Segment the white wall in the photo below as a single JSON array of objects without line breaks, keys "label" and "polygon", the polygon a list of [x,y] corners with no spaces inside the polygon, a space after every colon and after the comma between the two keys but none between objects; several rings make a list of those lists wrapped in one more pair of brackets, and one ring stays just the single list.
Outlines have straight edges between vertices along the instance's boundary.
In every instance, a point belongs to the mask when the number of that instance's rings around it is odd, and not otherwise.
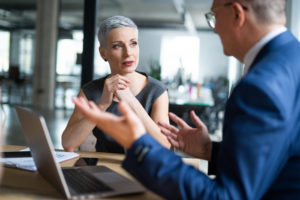
[{"label": "white wall", "polygon": [[201,32],[199,33],[200,41],[200,56],[199,77],[201,77],[205,80],[207,78],[215,78],[221,76],[227,76],[228,72],[228,57],[224,55],[222,45],[218,35],[214,33],[209,31],[204,31],[206,32]]},{"label": "white wall", "polygon": [[139,37],[140,57],[138,70],[142,71],[149,72],[149,63],[151,59],[160,60],[160,54],[161,42],[163,34],[163,30],[145,29],[139,29]]},{"label": "white wall", "polygon": [[300,39],[300,11],[299,13],[300,5],[300,1],[298,0],[288,0],[287,3],[287,26],[295,36],[299,39]]},{"label": "white wall", "polygon": [[[228,70],[228,58],[223,54],[223,50],[220,39],[216,34],[211,31],[202,31],[197,33],[200,39],[200,52],[199,59],[200,57],[199,68],[199,75],[200,81],[221,76],[227,76]],[[149,72],[149,61],[152,59],[160,60],[161,46],[162,37],[167,36],[171,36],[178,35],[185,36],[189,35],[186,31],[182,30],[173,30],[159,29],[161,30],[153,29],[143,29],[139,28],[140,60],[138,70],[142,71]]]}]

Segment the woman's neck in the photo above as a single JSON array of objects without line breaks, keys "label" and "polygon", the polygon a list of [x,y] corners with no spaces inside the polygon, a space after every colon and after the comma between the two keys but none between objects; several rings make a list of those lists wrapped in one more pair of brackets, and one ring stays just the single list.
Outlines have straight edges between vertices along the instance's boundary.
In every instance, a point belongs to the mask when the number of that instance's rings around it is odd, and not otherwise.
[{"label": "woman's neck", "polygon": [[139,74],[137,72],[133,71],[134,72],[127,73],[123,73],[123,74],[115,72],[111,72],[111,75],[115,75],[118,74],[125,77],[130,79],[131,80],[135,78],[137,78],[135,77]]}]

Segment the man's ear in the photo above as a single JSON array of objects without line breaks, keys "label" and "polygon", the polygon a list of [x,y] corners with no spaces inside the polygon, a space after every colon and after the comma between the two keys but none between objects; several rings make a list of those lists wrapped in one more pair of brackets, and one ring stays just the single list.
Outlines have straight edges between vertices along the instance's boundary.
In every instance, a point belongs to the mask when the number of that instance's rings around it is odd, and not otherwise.
[{"label": "man's ear", "polygon": [[105,49],[103,47],[99,46],[99,50],[100,56],[104,59],[102,60],[107,61],[105,54]]},{"label": "man's ear", "polygon": [[246,12],[248,12],[244,10],[242,6],[242,5],[237,2],[234,2],[232,5],[233,11],[235,15],[236,24],[238,27],[242,27],[244,24],[246,20]]}]

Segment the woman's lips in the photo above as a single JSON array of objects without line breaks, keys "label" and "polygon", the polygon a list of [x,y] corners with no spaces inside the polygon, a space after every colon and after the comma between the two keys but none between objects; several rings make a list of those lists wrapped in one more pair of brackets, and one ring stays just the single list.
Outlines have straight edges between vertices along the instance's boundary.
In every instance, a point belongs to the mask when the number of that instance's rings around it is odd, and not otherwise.
[{"label": "woman's lips", "polygon": [[127,61],[122,63],[124,64],[122,65],[128,66],[132,66],[134,63],[134,61]]}]

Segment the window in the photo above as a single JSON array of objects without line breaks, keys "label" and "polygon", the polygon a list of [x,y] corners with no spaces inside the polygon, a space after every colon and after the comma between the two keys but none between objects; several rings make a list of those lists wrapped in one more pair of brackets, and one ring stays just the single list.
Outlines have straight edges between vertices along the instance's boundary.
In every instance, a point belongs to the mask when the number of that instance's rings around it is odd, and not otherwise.
[{"label": "window", "polygon": [[33,72],[33,60],[32,62],[33,54],[33,40],[32,38],[33,36],[29,34],[26,34],[21,38],[20,43],[20,53],[19,57],[21,69],[22,73],[28,74],[32,74]]},{"label": "window", "polygon": [[198,78],[199,58],[199,51],[200,41],[198,37],[192,36],[166,36],[162,38],[161,55],[161,64],[162,68],[161,71],[161,75],[163,80],[168,80],[172,81],[177,74],[181,72],[183,77],[192,81],[197,82]]},{"label": "window", "polygon": [[83,34],[82,31],[74,31],[72,35],[72,39],[61,39],[58,41],[57,56],[57,64],[56,73],[59,75],[80,75],[81,71],[81,65],[80,65],[76,63],[77,57],[79,55],[81,55],[82,51],[83,38]]},{"label": "window", "polygon": [[[77,62],[82,58],[78,58],[78,56],[82,56],[83,46],[83,32],[81,31],[73,31],[72,35],[72,39],[61,39],[58,41],[57,60],[57,66],[56,73],[59,75],[74,75],[79,76],[81,72],[81,62]],[[94,76],[96,77],[105,75],[111,72],[108,63],[103,60],[100,55],[98,49],[99,45],[97,39],[96,41],[94,54]]]},{"label": "window", "polygon": [[94,79],[99,78],[97,77],[102,77],[110,73],[110,68],[109,63],[104,61],[102,57],[100,56],[99,49],[99,45],[98,38],[96,38],[95,41],[94,62]]},{"label": "window", "polygon": [[10,33],[6,31],[0,31],[0,39],[1,43],[0,48],[0,72],[7,72],[9,67],[9,47],[10,37]]}]

